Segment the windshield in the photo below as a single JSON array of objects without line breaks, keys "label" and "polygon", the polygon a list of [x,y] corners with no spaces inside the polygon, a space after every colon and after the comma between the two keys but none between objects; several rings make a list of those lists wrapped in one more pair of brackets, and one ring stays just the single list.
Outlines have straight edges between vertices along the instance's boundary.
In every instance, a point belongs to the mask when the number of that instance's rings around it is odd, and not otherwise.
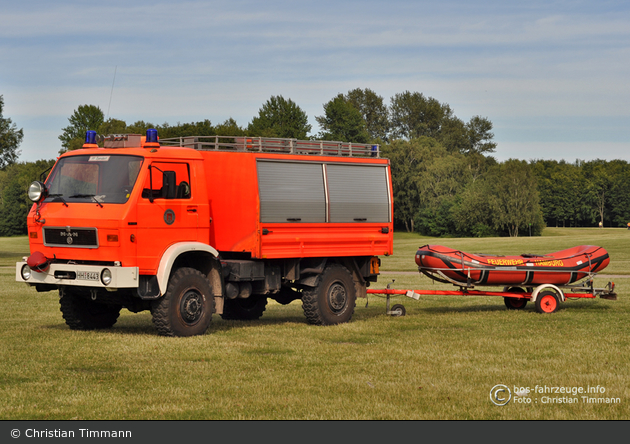
[{"label": "windshield", "polygon": [[62,158],[58,161],[46,182],[48,190],[48,196],[45,202],[89,202],[122,204],[128,200],[137,178],[143,161],[143,157],[122,155],[80,155]]}]

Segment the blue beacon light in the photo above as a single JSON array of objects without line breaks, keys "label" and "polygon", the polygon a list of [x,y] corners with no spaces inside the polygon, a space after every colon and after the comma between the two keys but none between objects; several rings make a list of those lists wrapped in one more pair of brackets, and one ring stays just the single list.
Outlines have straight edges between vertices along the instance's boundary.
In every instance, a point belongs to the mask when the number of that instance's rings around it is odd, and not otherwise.
[{"label": "blue beacon light", "polygon": [[158,132],[156,129],[150,128],[152,129],[147,129],[146,134],[146,143],[158,143]]},{"label": "blue beacon light", "polygon": [[85,141],[86,144],[96,144],[96,138],[97,134],[96,131],[90,130],[86,132]]}]

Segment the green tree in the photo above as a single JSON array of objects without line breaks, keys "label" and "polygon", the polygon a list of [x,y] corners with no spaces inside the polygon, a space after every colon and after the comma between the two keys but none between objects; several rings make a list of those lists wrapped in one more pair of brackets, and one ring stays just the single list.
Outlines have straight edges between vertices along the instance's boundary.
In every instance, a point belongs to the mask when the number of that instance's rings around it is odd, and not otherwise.
[{"label": "green tree", "polygon": [[242,136],[247,135],[247,131],[243,128],[238,125],[236,121],[232,118],[228,118],[222,123],[218,125],[214,128],[215,132],[215,135],[224,136]]},{"label": "green tree", "polygon": [[73,113],[69,120],[70,125],[63,129],[63,133],[58,137],[62,143],[60,154],[68,151],[80,148],[83,144],[85,140],[85,133],[89,130],[99,131],[100,126],[104,123],[104,115],[102,111],[98,106],[92,105],[80,105]]},{"label": "green tree", "polygon": [[540,197],[540,206],[547,226],[576,226],[582,224],[583,215],[589,213],[584,197],[584,180],[581,169],[578,165],[556,160],[540,160],[530,164],[537,178]]},{"label": "green tree", "polygon": [[390,101],[390,112],[391,134],[393,139],[402,138],[408,139],[425,136],[438,139],[444,120],[452,116],[452,112],[450,108],[447,104],[443,104],[431,97],[425,97],[422,93],[406,91],[392,97]]},{"label": "green tree", "polygon": [[29,184],[33,181],[39,179],[41,174],[54,164],[55,160],[41,160],[36,162],[20,163],[16,163],[9,166],[4,170],[0,172],[0,236],[9,236],[26,234],[27,229],[26,220],[28,212],[33,204],[28,198],[27,192]]},{"label": "green tree", "polygon": [[630,166],[627,161],[619,160],[609,162],[608,170],[611,175],[612,182],[610,192],[610,219],[613,226],[626,227],[630,220]]},{"label": "green tree", "polygon": [[344,98],[343,94],[339,94],[324,105],[324,115],[315,117],[322,130],[317,137],[323,140],[329,140],[345,142],[362,143],[368,143],[370,140],[370,135],[367,130],[366,123],[358,109]]},{"label": "green tree", "polygon": [[113,118],[109,118],[108,120],[102,123],[96,131],[100,134],[104,135],[113,134],[119,134],[134,133],[128,130],[126,122]]},{"label": "green tree", "polygon": [[456,211],[460,199],[460,195],[471,180],[465,157],[459,153],[450,153],[442,146],[436,143],[425,156],[421,173],[416,179],[420,193],[420,199],[421,205],[420,210],[416,216],[416,225],[421,234],[433,236],[454,235],[457,231],[456,221],[453,215]]},{"label": "green tree", "polygon": [[598,159],[592,161],[586,162],[581,166],[587,183],[586,194],[586,198],[591,204],[591,221],[601,223],[603,225],[608,222],[607,214],[607,210],[609,206],[612,183],[611,177],[608,170],[607,162],[603,160]]},{"label": "green tree", "polygon": [[494,227],[493,214],[493,210],[492,187],[488,181],[482,179],[470,182],[463,192],[458,196],[457,203],[453,208],[451,213],[455,223],[456,234],[460,236],[487,237],[490,236],[495,236],[499,234]]},{"label": "green tree", "polygon": [[273,96],[260,108],[258,116],[253,118],[247,129],[252,136],[275,137],[301,139],[306,139],[307,135],[311,130],[311,126],[308,122],[308,117],[304,111],[290,99],[285,99],[281,96]]},{"label": "green tree", "polygon": [[466,153],[480,153],[482,154],[491,153],[495,151],[497,144],[493,142],[494,134],[492,133],[493,125],[489,119],[474,115],[466,125],[466,130],[468,138],[468,145],[465,150]]},{"label": "green tree", "polygon": [[[152,128],[158,129],[158,125],[148,122],[142,121],[144,120],[139,120],[126,127],[126,132],[130,134],[138,134],[145,135],[147,129]],[[161,138],[166,137],[158,130],[158,136]],[[164,124],[167,126],[169,124]]]},{"label": "green tree", "polygon": [[421,200],[421,193],[416,179],[420,174],[427,146],[433,145],[435,141],[427,138],[408,141],[400,139],[382,147],[382,156],[390,159],[394,206],[394,222],[396,226],[403,226],[407,232],[415,232],[415,218],[420,208]]},{"label": "green tree", "polygon": [[3,117],[4,99],[2,95],[0,95],[0,169],[1,169],[16,162],[20,154],[19,147],[23,139],[23,129],[18,130],[16,124],[9,118]]},{"label": "green tree", "polygon": [[470,149],[470,136],[468,127],[462,120],[453,115],[449,108],[448,112],[445,116],[440,125],[440,129],[435,137],[449,152],[454,153],[472,154],[475,152]]},{"label": "green tree", "polygon": [[394,202],[394,221],[397,226],[403,227],[410,232],[418,230],[424,234],[439,235],[450,233],[454,228],[454,223],[450,214],[450,209],[456,202],[456,196],[470,178],[463,156],[450,153],[434,139],[426,136],[407,140],[398,139],[383,147],[382,155],[390,159]]},{"label": "green tree", "polygon": [[517,237],[520,230],[527,230],[531,225],[533,234],[541,233],[544,223],[539,203],[539,194],[537,188],[537,180],[532,170],[527,162],[514,159],[510,159],[490,169],[486,178],[489,185],[488,189],[492,190],[491,201],[494,229],[505,231],[511,237]]},{"label": "green tree", "polygon": [[473,151],[471,147],[471,135],[475,135],[477,120],[471,120],[470,124],[465,124],[462,120],[456,117],[448,104],[442,103],[431,97],[425,97],[422,93],[405,91],[392,97],[390,101],[390,111],[391,139],[402,138],[408,139],[425,136],[434,138],[450,152],[468,153]]},{"label": "green tree", "polygon": [[388,107],[383,103],[383,98],[368,88],[364,89],[357,88],[348,92],[344,97],[344,99],[358,109],[362,116],[371,139],[375,140],[388,141],[389,125],[389,114]]},{"label": "green tree", "polygon": [[211,121],[206,119],[207,120],[188,123],[177,123],[177,125],[172,126],[167,123],[155,126],[146,123],[147,127],[141,134],[145,134],[147,128],[153,128],[157,129],[160,138],[169,138],[191,136],[208,136],[215,135],[215,128],[212,126]]}]

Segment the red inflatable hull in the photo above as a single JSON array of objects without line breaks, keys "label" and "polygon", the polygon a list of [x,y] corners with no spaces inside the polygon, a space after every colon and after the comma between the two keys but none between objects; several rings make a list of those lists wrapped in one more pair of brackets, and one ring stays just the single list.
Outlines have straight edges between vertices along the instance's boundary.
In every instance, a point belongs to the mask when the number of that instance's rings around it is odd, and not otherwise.
[{"label": "red inflatable hull", "polygon": [[415,259],[420,271],[438,280],[453,281],[469,284],[486,285],[520,286],[545,284],[564,285],[570,284],[602,270],[608,265],[610,260],[607,251],[602,247],[586,245],[544,255],[525,254],[518,256],[507,256],[480,254],[472,254],[437,245],[425,245],[417,251]]}]

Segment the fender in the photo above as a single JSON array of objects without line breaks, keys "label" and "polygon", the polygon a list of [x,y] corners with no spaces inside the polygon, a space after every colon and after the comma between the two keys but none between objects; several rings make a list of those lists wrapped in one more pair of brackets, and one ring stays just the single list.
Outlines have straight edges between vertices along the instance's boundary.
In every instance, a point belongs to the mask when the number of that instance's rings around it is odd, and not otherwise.
[{"label": "fender", "polygon": [[555,292],[558,296],[561,302],[564,302],[566,298],[565,297],[564,292],[558,287],[552,284],[543,284],[537,287],[536,287],[532,293],[531,300],[531,302],[535,303],[539,293],[544,290],[548,288],[549,288],[555,291]]},{"label": "fender", "polygon": [[200,251],[209,253],[216,258],[220,255],[217,250],[209,245],[198,242],[182,242],[171,245],[162,256],[158,269],[157,274],[158,283],[161,295],[165,295],[168,285],[168,281],[174,261],[182,254],[193,251]]}]

